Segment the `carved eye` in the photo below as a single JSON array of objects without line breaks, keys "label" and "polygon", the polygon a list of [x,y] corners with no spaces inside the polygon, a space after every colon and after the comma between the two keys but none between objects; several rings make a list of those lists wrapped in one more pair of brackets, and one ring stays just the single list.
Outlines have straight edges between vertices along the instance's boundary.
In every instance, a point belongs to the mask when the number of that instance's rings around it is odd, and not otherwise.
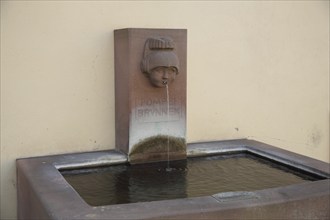
[{"label": "carved eye", "polygon": [[152,72],[156,72],[159,73],[163,72],[163,69],[165,68],[161,67],[157,67],[153,69]]},{"label": "carved eye", "polygon": [[170,67],[168,68],[170,72],[177,73],[178,72],[176,67]]}]

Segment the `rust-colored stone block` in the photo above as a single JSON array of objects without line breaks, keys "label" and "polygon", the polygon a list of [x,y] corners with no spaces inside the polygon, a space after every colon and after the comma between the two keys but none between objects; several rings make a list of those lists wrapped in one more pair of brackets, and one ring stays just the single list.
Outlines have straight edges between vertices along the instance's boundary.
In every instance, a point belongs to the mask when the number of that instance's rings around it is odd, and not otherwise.
[{"label": "rust-colored stone block", "polygon": [[[174,160],[186,158],[186,84],[187,30],[183,29],[147,29],[129,28],[129,29],[114,30],[115,44],[115,90],[116,122],[116,148],[128,154],[130,163],[136,163],[162,161],[169,159]],[[168,149],[168,143],[171,143]]]}]

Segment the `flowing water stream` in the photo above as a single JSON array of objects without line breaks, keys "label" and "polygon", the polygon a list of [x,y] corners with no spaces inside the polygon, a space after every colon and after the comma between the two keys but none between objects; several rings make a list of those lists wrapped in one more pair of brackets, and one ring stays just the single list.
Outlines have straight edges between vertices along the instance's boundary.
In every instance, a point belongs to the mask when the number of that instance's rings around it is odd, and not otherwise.
[{"label": "flowing water stream", "polygon": [[170,132],[169,125],[170,118],[169,111],[169,92],[168,83],[166,83],[166,92],[167,108],[167,166],[166,171],[169,172],[172,170],[170,167],[169,149],[170,148],[169,143],[169,130]]}]

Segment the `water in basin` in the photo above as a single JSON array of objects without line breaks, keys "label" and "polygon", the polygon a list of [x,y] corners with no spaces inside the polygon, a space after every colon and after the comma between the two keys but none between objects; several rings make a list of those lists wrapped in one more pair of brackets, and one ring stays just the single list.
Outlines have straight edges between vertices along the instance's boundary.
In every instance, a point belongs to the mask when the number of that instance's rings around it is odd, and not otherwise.
[{"label": "water in basin", "polygon": [[203,157],[189,158],[188,160],[174,161],[171,162],[171,172],[167,172],[167,162],[149,163],[137,165],[132,165],[126,164],[86,169],[66,170],[61,171],[63,176],[89,205],[94,206],[152,201],[203,196],[211,195],[222,192],[237,191],[251,191],[294,184],[310,181],[319,180],[319,178],[308,174],[299,172],[284,166],[277,163],[273,163],[250,153],[237,153],[239,154],[221,155]]}]

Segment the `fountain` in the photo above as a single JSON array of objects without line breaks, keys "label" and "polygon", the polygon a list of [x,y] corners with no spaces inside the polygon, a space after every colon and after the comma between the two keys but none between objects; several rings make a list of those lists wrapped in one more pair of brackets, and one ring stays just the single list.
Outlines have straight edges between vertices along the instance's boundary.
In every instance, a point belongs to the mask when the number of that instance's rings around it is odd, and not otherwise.
[{"label": "fountain", "polygon": [[256,141],[246,139],[226,141],[218,141],[186,144],[186,61],[187,31],[180,29],[116,29],[115,38],[116,150],[60,155],[21,159],[17,159],[18,203],[18,219],[202,219],[307,219],[326,219],[330,217],[329,209],[330,179],[329,164]]},{"label": "fountain", "polygon": [[[187,35],[186,30],[150,29],[123,29],[115,31],[115,81],[116,101],[115,105],[116,109],[116,148],[128,155],[129,162],[132,164],[150,162],[163,161],[168,159],[175,160],[186,158],[186,140],[185,136],[186,130],[186,45]],[[171,99],[167,100],[167,91],[171,91]],[[168,142],[170,142],[170,149],[168,149]]]}]

